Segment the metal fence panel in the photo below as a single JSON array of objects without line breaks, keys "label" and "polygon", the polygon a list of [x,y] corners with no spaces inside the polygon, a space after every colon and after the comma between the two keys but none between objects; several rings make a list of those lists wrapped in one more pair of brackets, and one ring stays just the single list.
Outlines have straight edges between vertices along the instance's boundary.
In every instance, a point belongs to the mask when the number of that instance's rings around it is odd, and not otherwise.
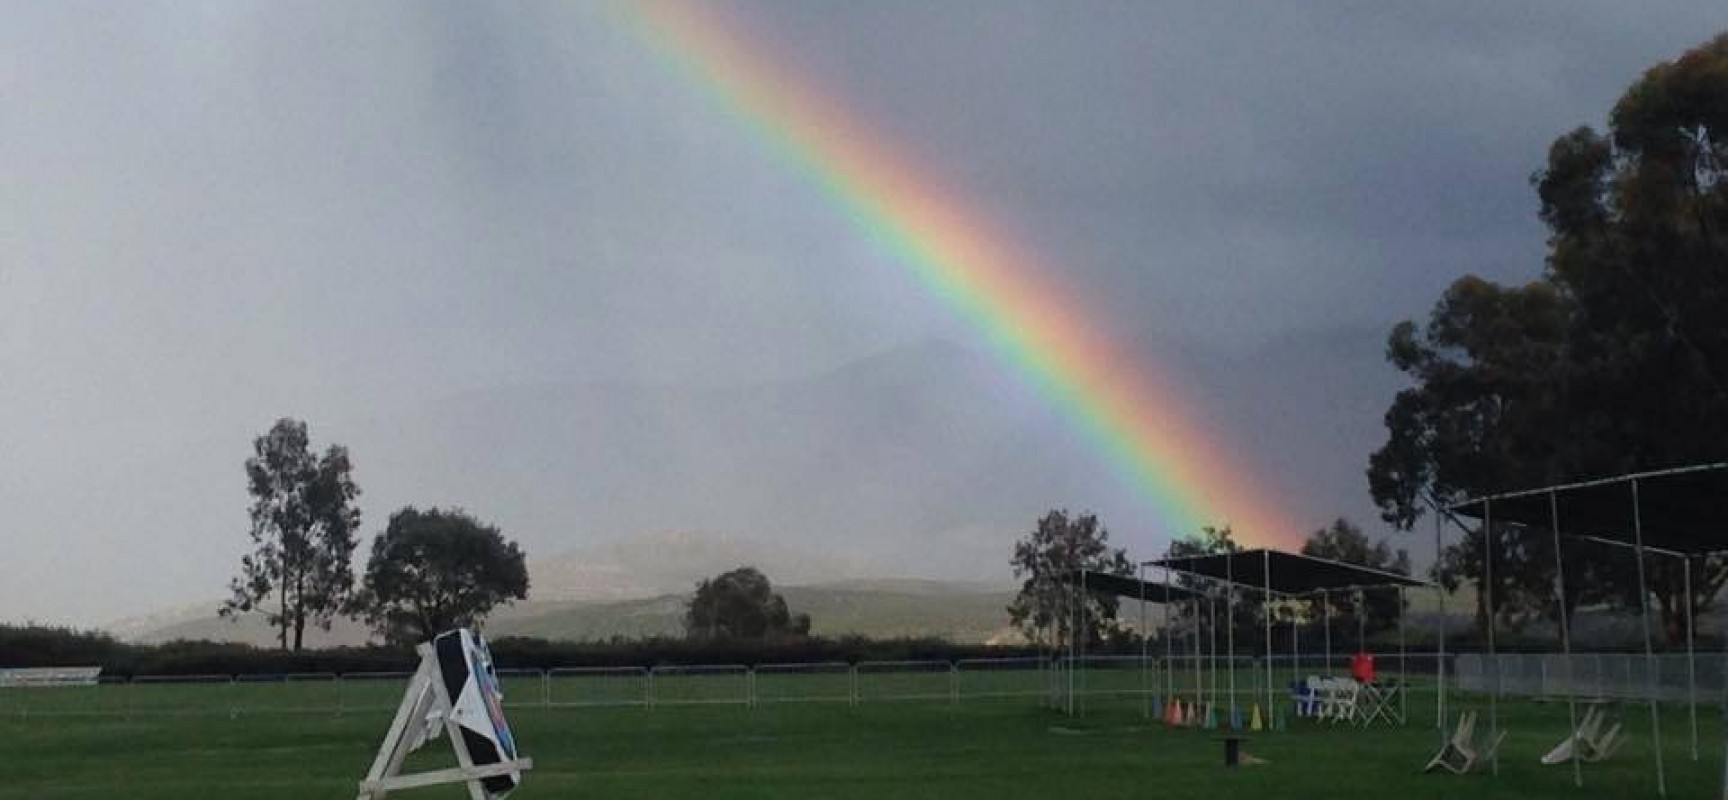
[{"label": "metal fence panel", "polygon": [[844,662],[819,663],[761,665],[754,669],[754,701],[761,703],[798,702],[853,702],[854,679],[851,666]]},{"label": "metal fence panel", "polygon": [[649,673],[651,705],[726,704],[750,704],[752,699],[750,670],[745,665],[698,665],[694,666],[657,666]]},{"label": "metal fence panel", "polygon": [[546,690],[549,706],[647,706],[650,700],[649,670],[639,667],[586,667],[553,669],[548,673]]},{"label": "metal fence panel", "polygon": [[957,696],[953,665],[946,661],[880,661],[876,662],[861,662],[857,665],[859,701],[885,700],[957,700]]},{"label": "metal fence panel", "polygon": [[1046,662],[1039,658],[1005,658],[1001,659],[967,659],[956,662],[954,670],[961,700],[1013,698],[1043,698],[1051,692],[1052,679],[1048,673]]}]

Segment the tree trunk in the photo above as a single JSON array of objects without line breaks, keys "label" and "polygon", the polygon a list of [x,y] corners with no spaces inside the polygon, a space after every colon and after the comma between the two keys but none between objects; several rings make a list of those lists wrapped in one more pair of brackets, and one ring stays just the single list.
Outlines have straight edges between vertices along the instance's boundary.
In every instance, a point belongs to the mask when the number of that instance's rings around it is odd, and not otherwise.
[{"label": "tree trunk", "polygon": [[279,593],[279,615],[278,620],[280,648],[285,652],[288,648],[288,631],[289,621],[287,612],[288,602],[288,587],[284,580]]},{"label": "tree trunk", "polygon": [[294,640],[293,645],[293,650],[298,653],[303,647],[303,635],[306,617],[304,580],[302,575],[296,579],[295,605],[293,611]]}]

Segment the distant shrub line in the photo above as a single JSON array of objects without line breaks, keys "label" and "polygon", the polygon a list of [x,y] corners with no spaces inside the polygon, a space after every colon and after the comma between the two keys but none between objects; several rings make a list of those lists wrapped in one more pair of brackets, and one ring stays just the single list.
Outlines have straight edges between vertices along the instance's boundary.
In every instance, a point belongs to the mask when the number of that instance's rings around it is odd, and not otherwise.
[{"label": "distant shrub line", "polygon": [[[180,641],[151,645],[124,643],[105,633],[49,627],[0,625],[0,667],[98,665],[107,676],[242,675],[305,673],[409,672],[418,662],[411,648],[382,645],[305,650],[294,653],[242,644],[201,641]],[[694,640],[670,637],[592,642],[552,641],[537,638],[501,637],[490,642],[500,669],[550,669],[564,667],[649,667],[667,665],[804,663],[829,661],[948,660],[1036,656],[1036,647],[958,644],[939,639],[793,638],[760,641]]]},{"label": "distant shrub line", "polygon": [[[411,648],[382,645],[320,649],[289,652],[243,644],[188,640],[151,645],[124,643],[105,633],[52,627],[0,625],[0,667],[101,666],[105,676],[263,675],[317,673],[399,672],[412,670],[418,662]],[[884,661],[956,661],[961,659],[1031,657],[1042,654],[1037,647],[960,644],[936,638],[871,639],[862,637],[823,638],[817,637],[764,640],[696,640],[672,637],[594,641],[551,641],[537,638],[500,637],[490,643],[500,669],[549,669],[573,667],[649,667],[670,665],[741,664]],[[1554,641],[1514,639],[1497,643],[1501,652],[1552,652],[1559,649]],[[1447,641],[1448,652],[1477,652],[1486,648],[1473,636],[1460,636]],[[1139,654],[1139,644],[1120,642],[1112,646],[1088,650],[1088,654]],[[1433,652],[1434,640],[1412,638],[1407,647],[1412,654]],[[1396,650],[1396,642],[1377,639],[1370,644],[1379,653]],[[1154,657],[1162,654],[1163,645],[1155,642],[1150,649]],[[1595,652],[1612,652],[1631,648],[1589,648]],[[1312,657],[1318,653],[1305,648],[1304,655]],[[1252,651],[1241,650],[1242,657],[1252,657]]]}]

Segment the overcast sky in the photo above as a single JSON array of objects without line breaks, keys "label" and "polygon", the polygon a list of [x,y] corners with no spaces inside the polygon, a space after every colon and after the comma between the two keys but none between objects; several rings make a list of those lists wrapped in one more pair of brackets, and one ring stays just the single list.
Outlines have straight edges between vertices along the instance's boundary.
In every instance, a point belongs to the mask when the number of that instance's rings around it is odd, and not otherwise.
[{"label": "overcast sky", "polygon": [[[930,520],[885,507],[878,523],[782,497],[797,525],[767,520],[761,498],[655,479],[655,467],[590,457],[570,441],[553,477],[524,485],[511,457],[436,428],[472,418],[437,410],[502,392],[522,420],[574,415],[605,429],[633,392],[587,392],[588,406],[563,407],[573,386],[658,387],[675,391],[805,383],[882,353],[922,352],[931,341],[981,349],[980,339],[709,99],[600,8],[576,2],[78,3],[8,2],[0,35],[0,618],[93,624],[156,607],[220,597],[247,543],[242,463],[252,438],[284,414],[309,420],[315,440],[353,447],[369,535],[401,504],[465,505],[538,552],[558,552],[651,529],[707,530],[821,546],[824,528],[850,550],[927,574],[915,544],[941,527],[1001,556],[1032,508],[1061,504],[1116,512],[1117,537],[1146,555],[1163,542],[1121,487],[1030,498],[1023,507],[929,509]],[[1217,402],[1230,441],[1262,443],[1238,459],[1269,476],[1309,525],[1340,513],[1375,523],[1360,474],[1396,380],[1377,355],[1389,324],[1424,313],[1445,284],[1466,271],[1518,282],[1538,275],[1544,243],[1528,181],[1554,137],[1579,124],[1597,124],[1635,75],[1728,27],[1728,5],[1699,2],[1176,3],[1173,2],[726,2],[718,14],[924,164],[996,225],[1036,249],[1100,327]],[[717,438],[671,423],[627,426],[646,450],[700,463]],[[1324,390],[1285,408],[1282,364],[1314,364]],[[592,484],[629,490],[619,507],[555,487]],[[1065,436],[1061,416],[1018,410],[1048,438]],[[1051,473],[1085,470],[1080,446],[1048,460]],[[766,453],[795,452],[801,430],[791,425]]]}]

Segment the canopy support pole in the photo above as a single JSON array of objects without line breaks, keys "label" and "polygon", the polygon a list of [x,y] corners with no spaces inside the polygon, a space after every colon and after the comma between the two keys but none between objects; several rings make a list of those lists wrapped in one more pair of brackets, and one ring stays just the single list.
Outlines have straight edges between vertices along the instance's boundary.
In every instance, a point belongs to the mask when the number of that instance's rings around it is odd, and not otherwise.
[{"label": "canopy support pole", "polygon": [[[1563,555],[1557,500],[1557,493],[1550,491],[1549,496],[1556,571],[1555,587],[1557,606],[1559,613],[1560,634],[1565,664],[1564,670],[1569,717],[1570,730],[1575,739],[1578,729],[1576,696],[1572,658]],[[1575,787],[1583,788],[1581,760],[1575,757],[1571,759]],[[1575,752],[1578,744],[1575,740],[1573,746]]]},{"label": "canopy support pole", "polygon": [[1366,640],[1366,626],[1365,628],[1367,606],[1366,595],[1366,590],[1362,588],[1355,589],[1356,599],[1355,609],[1358,625],[1357,651],[1364,654],[1368,652]]},{"label": "canopy support pole", "polygon": [[1142,703],[1143,718],[1151,718],[1151,700],[1148,669],[1149,661],[1148,617],[1147,613],[1145,585],[1146,570],[1145,565],[1141,564],[1138,571],[1139,585],[1139,596],[1141,652],[1140,663],[1141,680],[1140,689]]},{"label": "canopy support pole", "polygon": [[1447,721],[1446,702],[1446,631],[1447,625],[1445,600],[1446,594],[1442,573],[1443,561],[1443,540],[1444,522],[1440,512],[1436,506],[1435,517],[1435,589],[1438,612],[1438,643],[1436,663],[1436,679],[1437,683],[1435,724],[1443,746],[1446,738]]},{"label": "canopy support pole", "polygon": [[[1299,625],[1299,613],[1301,605],[1299,601],[1292,607],[1291,622],[1292,670],[1292,682],[1305,680],[1301,673],[1300,660]],[[1286,598],[1286,603],[1289,604],[1289,598]]]},{"label": "canopy support pole", "polygon": [[1236,663],[1234,653],[1234,608],[1233,604],[1235,589],[1233,574],[1233,551],[1226,550],[1225,562],[1226,566],[1226,613],[1225,617],[1226,647],[1227,654],[1226,658],[1229,698],[1229,722],[1234,723],[1238,706],[1237,699]]},{"label": "canopy support pole", "polygon": [[1699,760],[1695,653],[1691,556],[1681,553],[1684,566],[1684,604],[1687,647],[1688,687],[1688,703],[1690,723],[1691,757],[1693,761]]},{"label": "canopy support pole", "polygon": [[1328,590],[1321,589],[1321,597],[1324,623],[1325,659],[1323,663],[1323,672],[1331,674],[1333,657],[1331,618],[1331,610]]},{"label": "canopy support pole", "polygon": [[1201,626],[1201,617],[1204,610],[1202,604],[1209,600],[1196,593],[1193,604],[1193,638],[1194,644],[1192,654],[1195,680],[1194,687],[1196,704],[1204,701],[1204,690],[1205,686]]},{"label": "canopy support pole", "polygon": [[1270,586],[1270,550],[1262,550],[1263,584],[1263,611],[1265,655],[1266,699],[1265,705],[1268,727],[1274,714],[1273,700],[1274,692],[1272,632],[1273,619],[1272,602],[1273,598]]},{"label": "canopy support pole", "polygon": [[1210,650],[1209,659],[1210,668],[1208,702],[1210,708],[1216,708],[1219,693],[1219,665],[1217,599],[1215,595],[1209,597],[1208,610],[1208,634]]},{"label": "canopy support pole", "polygon": [[1406,592],[1403,585],[1397,586],[1399,658],[1399,672],[1400,722],[1401,726],[1408,726],[1408,700],[1407,649],[1405,631]]},{"label": "canopy support pole", "polygon": [[1631,484],[1635,545],[1635,554],[1646,659],[1646,680],[1652,729],[1652,740],[1656,765],[1658,793],[1666,797],[1666,783],[1657,694],[1658,689],[1649,612],[1649,602],[1644,559],[1640,497],[1638,480],[1632,479]]},{"label": "canopy support pole", "polygon": [[[1494,675],[1493,685],[1489,686],[1490,724],[1490,742],[1499,738],[1498,716],[1498,697],[1500,686],[1500,669],[1495,650],[1495,616],[1492,553],[1493,531],[1489,501],[1484,501],[1483,530],[1484,568],[1483,582],[1484,590],[1486,639],[1488,655],[1486,665],[1492,668]],[[1498,775],[1498,747],[1490,758],[1493,774]],[[1484,679],[1487,673],[1484,669]]]},{"label": "canopy support pole", "polygon": [[1164,639],[1166,655],[1163,672],[1165,681],[1165,701],[1169,702],[1175,700],[1174,677],[1176,666],[1174,658],[1174,639],[1170,616],[1170,610],[1173,603],[1173,596],[1171,592],[1171,569],[1163,566],[1164,582],[1166,590],[1163,607],[1164,624],[1162,634]]},{"label": "canopy support pole", "polygon": [[1080,617],[1077,645],[1079,656],[1076,666],[1078,671],[1079,695],[1077,702],[1080,716],[1084,717],[1086,709],[1085,699],[1087,671],[1084,659],[1087,640],[1090,633],[1089,622],[1089,597],[1087,591],[1088,574],[1089,570],[1083,567],[1081,573],[1080,592],[1077,599]]}]

